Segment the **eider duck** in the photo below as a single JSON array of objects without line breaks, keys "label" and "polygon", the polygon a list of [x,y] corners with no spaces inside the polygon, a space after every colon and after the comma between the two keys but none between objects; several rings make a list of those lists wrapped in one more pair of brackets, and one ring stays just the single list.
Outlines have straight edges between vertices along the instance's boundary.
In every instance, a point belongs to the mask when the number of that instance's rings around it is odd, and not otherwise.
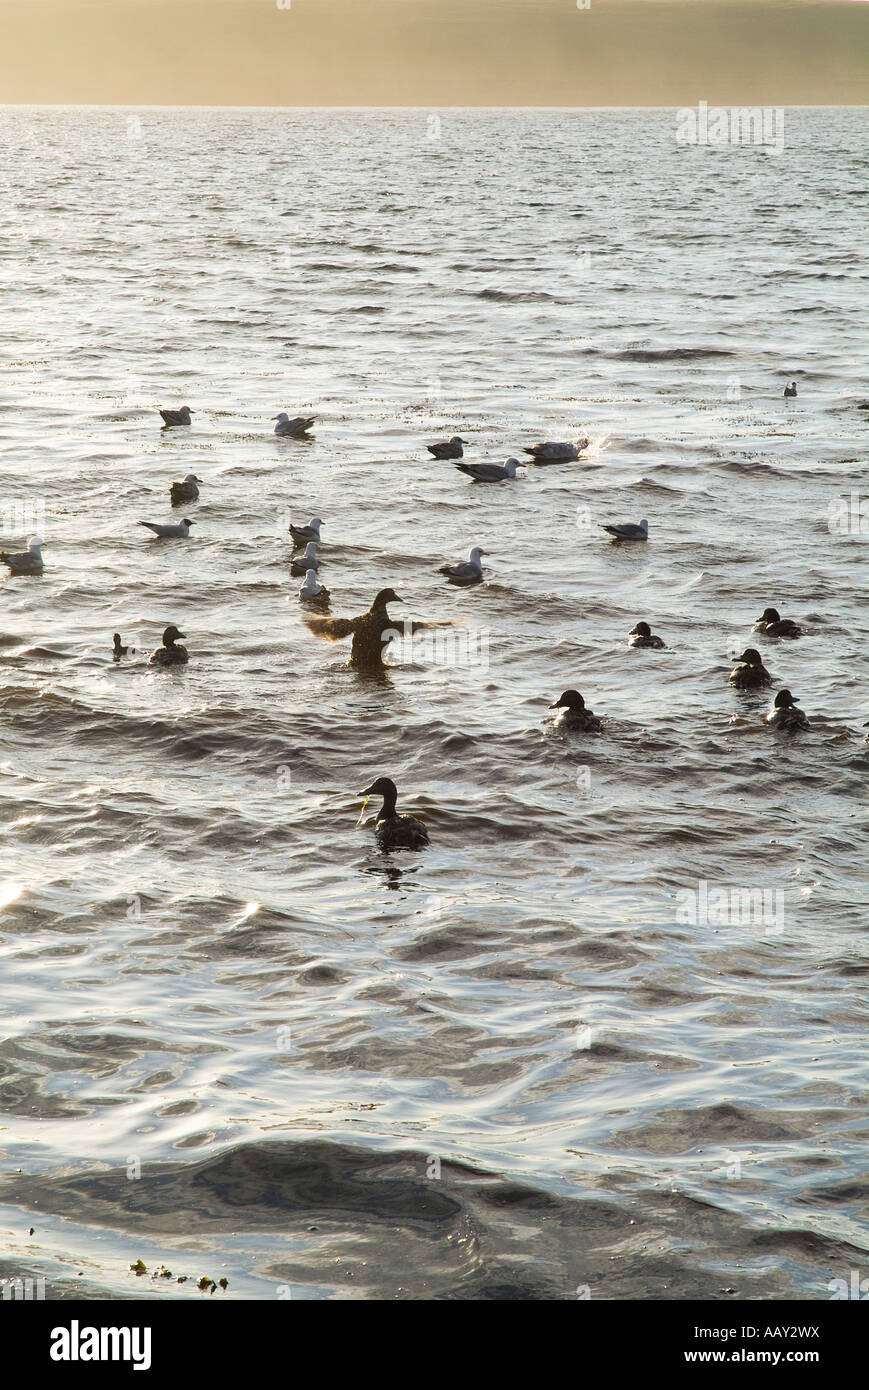
[{"label": "eider duck", "polygon": [[324,586],[318,583],[315,569],[307,569],[305,579],[299,590],[299,597],[301,602],[314,602],[327,603],[330,598],[330,593]]},{"label": "eider duck", "polygon": [[510,457],[504,465],[489,463],[482,463],[470,464],[458,462],[454,466],[469,476],[476,482],[498,482],[508,479],[516,479],[519,460]]},{"label": "eider duck", "polygon": [[629,646],[636,647],[661,649],[666,645],[660,636],[652,634],[650,627],[646,622],[642,621],[637,623],[628,635]]},{"label": "eider duck", "polygon": [[731,672],[728,680],[739,689],[753,689],[769,685],[773,682],[770,674],[764,666],[759,652],[754,649],[746,649]]},{"label": "eider duck", "polygon": [[602,524],[602,529],[611,534],[615,541],[648,541],[648,521],[644,519],[637,523],[622,523]]},{"label": "eider duck", "polygon": [[375,822],[375,837],[380,848],[384,850],[401,849],[421,849],[429,844],[429,836],[424,824],[412,816],[396,812],[397,789],[395,784],[390,778],[380,777],[357,795],[366,798],[357,824],[361,823],[368,800],[372,795],[383,796],[383,802]]},{"label": "eider duck", "polygon": [[804,712],[795,707],[798,702],[798,697],[794,697],[789,690],[783,689],[777,693],[773,706],[765,721],[773,727],[790,732],[809,728],[809,722]]},{"label": "eider duck", "polygon": [[454,565],[446,565],[439,567],[439,573],[446,575],[451,584],[463,586],[477,583],[482,580],[482,573],[481,556],[488,554],[482,548],[474,546],[469,552],[468,560]]},{"label": "eider duck", "polygon": [[773,608],[767,608],[755,624],[755,629],[770,637],[777,638],[799,638],[802,634],[802,630],[799,625],[791,620],[781,618],[778,611]]},{"label": "eider duck", "polygon": [[139,520],[138,524],[152,531],[154,535],[160,538],[188,538],[190,527],[195,523],[191,520],[186,518],[179,523],[159,524]]},{"label": "eider duck", "polygon": [[290,418],[286,412],[281,412],[275,417],[270,417],[277,421],[274,433],[281,437],[300,437],[306,434],[317,419],[316,415],[311,417],[299,416]]},{"label": "eider duck", "polygon": [[441,460],[454,459],[461,459],[463,455],[463,445],[470,443],[458,436],[454,436],[448,441],[437,442],[426,446],[427,450],[437,459]]},{"label": "eider duck", "polygon": [[524,447],[523,451],[532,457],[538,462],[562,462],[578,460],[582,451],[588,447],[589,439],[584,437],[575,444],[571,443],[547,441],[528,447]]},{"label": "eider duck", "polygon": [[554,720],[558,726],[588,732],[600,732],[602,728],[602,720],[593,714],[595,713],[586,707],[583,696],[575,690],[567,690],[549,708],[559,710]]},{"label": "eider duck", "polygon": [[129,654],[135,654],[135,648],[127,645],[122,645],[120,633],[113,633],[113,659],[118,659]]},{"label": "eider duck", "polygon": [[42,557],[42,549],[43,541],[37,536],[31,536],[28,541],[26,551],[10,553],[6,552],[0,552],[0,561],[6,564],[13,575],[26,575],[37,576],[43,573],[44,565]]},{"label": "eider duck", "polygon": [[787,385],[786,383],[783,394],[785,398],[793,398],[797,396],[797,384],[795,381]]},{"label": "eider duck", "polygon": [[306,526],[297,527],[290,524],[289,529],[295,548],[304,548],[310,541],[320,544],[320,529],[322,524],[322,519],[318,517],[312,517]]},{"label": "eider duck", "polygon": [[303,556],[292,559],[290,568],[292,576],[305,575],[309,571],[316,572],[318,568],[317,547],[316,542],[311,541],[307,543]]},{"label": "eider duck", "polygon": [[186,637],[175,625],[170,625],[163,631],[162,646],[154,650],[151,654],[149,664],[164,666],[178,665],[188,662],[189,658],[186,648],[177,644],[177,639]]},{"label": "eider duck", "polygon": [[[387,610],[386,603],[402,601],[390,587],[379,591],[368,611],[355,618],[315,617],[305,618],[306,623],[312,633],[331,641],[336,641],[353,636],[349,665],[359,668],[377,671],[385,669],[383,659],[384,633],[397,629]],[[427,625],[423,623],[413,623],[412,627],[414,631]]]},{"label": "eider duck", "polygon": [[191,416],[193,412],[188,406],[184,406],[179,410],[160,410],[160,414],[164,422],[164,427],[187,426],[191,425]]},{"label": "eider duck", "polygon": [[199,497],[199,490],[197,484],[203,481],[190,472],[183,480],[170,482],[170,497],[172,505],[196,501]]}]

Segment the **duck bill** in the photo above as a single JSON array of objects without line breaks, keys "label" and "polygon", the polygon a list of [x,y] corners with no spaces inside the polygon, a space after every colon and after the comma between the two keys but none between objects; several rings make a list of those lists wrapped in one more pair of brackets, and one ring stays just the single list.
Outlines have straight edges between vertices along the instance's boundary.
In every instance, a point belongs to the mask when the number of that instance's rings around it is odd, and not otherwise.
[{"label": "duck bill", "polygon": [[365,798],[358,818],[356,824],[357,829],[362,823],[368,803],[371,796],[365,793],[359,793],[365,796]]}]

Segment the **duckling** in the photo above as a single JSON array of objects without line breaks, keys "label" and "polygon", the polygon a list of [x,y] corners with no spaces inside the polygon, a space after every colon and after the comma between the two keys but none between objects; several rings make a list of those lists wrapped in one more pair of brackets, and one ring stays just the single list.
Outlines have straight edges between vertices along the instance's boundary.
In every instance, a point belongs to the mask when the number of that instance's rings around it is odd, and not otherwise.
[{"label": "duckling", "polygon": [[775,638],[799,638],[802,634],[802,630],[799,625],[791,620],[781,618],[778,611],[774,608],[766,608],[761,617],[755,622],[755,630],[763,632],[767,636]]},{"label": "duckling", "polygon": [[188,473],[183,480],[170,482],[170,497],[172,505],[196,501],[199,497],[199,490],[197,484],[203,481],[194,474]]},{"label": "duckling", "polygon": [[318,571],[317,546],[315,541],[309,541],[302,556],[291,560],[290,571],[293,576],[305,575],[310,571]]},{"label": "duckling", "polygon": [[135,648],[127,645],[122,645],[120,633],[113,633],[113,659],[119,660],[122,656],[135,654]]},{"label": "duckling", "polygon": [[556,724],[565,728],[589,732],[600,732],[602,728],[602,720],[593,714],[595,713],[586,707],[583,696],[575,690],[568,690],[561,694],[561,698],[549,707],[561,711],[555,718]]},{"label": "duckling", "polygon": [[629,645],[633,647],[662,649],[666,645],[661,637],[652,634],[649,626],[646,622],[642,621],[637,623],[628,635]]},{"label": "duckling", "polygon": [[175,625],[170,625],[164,631],[162,640],[163,645],[153,651],[150,657],[149,664],[164,666],[178,665],[188,662],[189,658],[186,648],[177,644],[177,639],[186,637]]},{"label": "duckling", "polygon": [[742,654],[737,664],[732,671],[729,678],[730,682],[740,689],[753,689],[770,685],[772,681],[770,674],[763,665],[761,655],[754,649],[746,649]]},{"label": "duckling", "polygon": [[401,849],[421,849],[429,844],[429,836],[424,824],[410,815],[396,813],[397,788],[393,780],[382,776],[357,795],[366,798],[357,824],[361,823],[368,799],[373,795],[383,796],[383,803],[375,822],[375,837],[380,848],[384,850]]},{"label": "duckling", "polygon": [[794,697],[789,690],[783,689],[777,693],[773,706],[765,721],[773,727],[789,732],[793,732],[810,727],[807,717],[803,711],[794,707],[798,702],[798,697]]}]

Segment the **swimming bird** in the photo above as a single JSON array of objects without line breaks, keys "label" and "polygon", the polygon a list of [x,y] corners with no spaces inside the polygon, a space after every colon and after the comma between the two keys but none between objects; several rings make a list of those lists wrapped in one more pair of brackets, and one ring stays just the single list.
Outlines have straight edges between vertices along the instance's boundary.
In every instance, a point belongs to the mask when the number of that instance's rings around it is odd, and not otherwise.
[{"label": "swimming bird", "polygon": [[575,444],[560,442],[545,441],[523,449],[525,453],[532,456],[539,462],[551,462],[576,461],[580,456],[581,452],[589,446],[589,438],[583,438]]},{"label": "swimming bird", "polygon": [[113,633],[113,659],[120,659],[122,656],[135,654],[135,648],[127,645],[122,645],[120,633]]},{"label": "swimming bird", "polygon": [[652,634],[649,626],[646,622],[642,621],[636,624],[629,634],[629,643],[632,647],[661,649],[666,645],[661,637]]},{"label": "swimming bird", "polygon": [[199,490],[197,484],[203,481],[190,472],[183,480],[170,482],[170,497],[173,505],[196,501],[199,497]]},{"label": "swimming bird", "polygon": [[429,836],[424,824],[413,816],[396,813],[397,788],[393,780],[387,777],[380,777],[358,795],[366,798],[357,825],[361,823],[368,800],[372,795],[383,796],[383,802],[375,822],[375,837],[380,848],[385,850],[398,849],[421,849],[429,844]]},{"label": "swimming bird", "polygon": [[290,418],[286,412],[282,412],[275,417],[270,417],[277,421],[274,433],[282,437],[301,437],[308,431],[317,419],[316,415],[311,417],[301,416]]},{"label": "swimming bird", "polygon": [[44,566],[42,556],[42,549],[43,541],[37,536],[31,536],[27,543],[27,550],[23,552],[0,552],[0,561],[6,564],[13,575],[26,575],[37,576],[43,573]]},{"label": "swimming bird", "polygon": [[437,459],[461,459],[463,455],[463,445],[470,443],[458,436],[454,436],[448,441],[437,442],[426,447],[431,454]]},{"label": "swimming bird", "polygon": [[792,398],[797,396],[797,384],[794,380],[790,385],[785,384],[784,393],[783,392],[785,398]]},{"label": "swimming bird", "polygon": [[[391,634],[397,631],[397,626],[388,613],[386,605],[391,602],[402,602],[391,587],[378,592],[369,610],[356,618],[305,617],[306,624],[311,632],[330,641],[336,641],[353,637],[349,665],[371,672],[384,671],[383,650],[391,641]],[[434,626],[449,626],[449,623],[429,623],[421,621],[406,621],[403,625],[404,631],[413,633]]]},{"label": "swimming bird", "polygon": [[796,708],[798,697],[794,697],[789,690],[783,689],[776,694],[773,707],[766,717],[766,722],[773,727],[790,732],[794,732],[800,729],[806,729],[810,727],[807,717],[803,711]]},{"label": "swimming bird", "polygon": [[567,690],[549,707],[559,711],[555,718],[556,724],[562,727],[589,732],[600,732],[602,728],[602,720],[586,707],[583,696],[575,690]]},{"label": "swimming bird", "polygon": [[318,544],[320,543],[320,529],[323,521],[318,517],[312,517],[307,526],[297,527],[290,524],[289,529],[295,546],[302,549],[308,542],[313,541]]},{"label": "swimming bird", "polygon": [[160,414],[164,421],[165,427],[184,426],[190,426],[192,411],[187,405],[178,410],[160,410]]},{"label": "swimming bird", "polygon": [[603,529],[610,533],[616,541],[626,540],[631,541],[648,541],[648,521],[644,519],[637,523],[623,523],[603,524]]},{"label": "swimming bird", "polygon": [[299,597],[302,602],[329,602],[330,594],[328,590],[317,582],[315,569],[307,569],[305,579],[299,590]]},{"label": "swimming bird", "polygon": [[770,637],[799,638],[802,634],[802,630],[797,623],[787,619],[781,619],[778,611],[773,608],[767,608],[755,624],[755,629]]},{"label": "swimming bird", "polygon": [[517,475],[517,467],[520,466],[519,460],[510,457],[504,465],[489,463],[482,463],[470,464],[457,462],[454,466],[469,476],[476,482],[498,482],[508,479],[515,479]]},{"label": "swimming bird", "polygon": [[754,649],[746,649],[742,654],[737,664],[731,672],[729,679],[732,684],[741,689],[752,689],[770,685],[773,680],[764,666],[759,652]]},{"label": "swimming bird", "polygon": [[188,663],[189,656],[186,648],[177,644],[177,639],[186,637],[175,625],[170,625],[164,630],[161,647],[155,649],[150,656],[149,664],[168,666]]},{"label": "swimming bird", "polygon": [[291,560],[291,574],[295,576],[306,575],[308,571],[316,572],[318,568],[317,547],[316,542],[310,541],[306,546],[303,556]]},{"label": "swimming bird", "polygon": [[181,523],[160,524],[140,521],[136,524],[150,529],[158,538],[187,538],[189,534],[189,528],[195,523],[191,520],[185,518]]},{"label": "swimming bird", "polygon": [[480,556],[488,553],[479,547],[474,547],[469,551],[468,560],[451,566],[446,565],[439,567],[439,572],[447,576],[450,583],[456,585],[465,586],[477,583],[482,580],[482,568]]}]

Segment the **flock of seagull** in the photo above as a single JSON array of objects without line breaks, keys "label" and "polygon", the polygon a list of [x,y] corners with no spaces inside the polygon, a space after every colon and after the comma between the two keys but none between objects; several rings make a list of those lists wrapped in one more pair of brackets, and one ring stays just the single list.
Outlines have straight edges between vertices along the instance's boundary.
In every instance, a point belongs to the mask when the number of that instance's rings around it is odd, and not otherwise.
[{"label": "flock of seagull", "polygon": [[[380,590],[367,612],[352,618],[306,614],[306,624],[313,633],[333,642],[352,637],[350,665],[367,671],[382,671],[387,632],[395,629],[386,605],[402,601],[391,588]],[[426,828],[418,819],[396,811],[397,790],[392,780],[382,776],[358,795],[365,798],[359,822],[372,795],[382,796],[382,805],[375,822],[375,838],[382,849],[419,849],[429,843]],[[294,551],[304,552],[291,559],[291,574],[305,577],[298,594],[301,604],[320,609],[330,603],[330,593],[318,580],[322,519],[314,516],[305,526],[289,525]],[[435,459],[450,461],[474,482],[494,484],[516,479],[520,461],[510,457],[505,464],[464,462],[463,449],[469,442],[458,436],[425,446]],[[600,733],[604,725],[576,690],[566,690],[550,708],[556,710],[555,721],[565,729],[587,733]],[[808,719],[789,690],[779,690],[766,720],[770,726],[790,734],[809,727]],[[757,649],[746,648],[730,675],[730,682],[740,690],[755,690],[773,684]],[[590,442],[585,438],[574,443],[545,441],[523,449],[537,465],[577,461]],[[164,630],[161,645],[150,654],[149,664],[162,668],[186,664],[190,655],[180,641],[186,636],[173,623]],[[25,551],[17,553],[0,552],[0,559],[15,576],[43,574],[42,539],[32,536]],[[451,585],[467,586],[482,582],[484,549],[474,545],[465,561],[439,567]],[[768,638],[798,639],[803,631],[793,620],[783,619],[775,608],[767,608],[754,626]],[[280,412],[274,419],[276,436],[305,439],[318,417]],[[648,541],[648,520],[605,524],[601,527],[617,542],[642,543]],[[169,485],[172,506],[198,501],[200,478],[191,473]],[[138,522],[160,539],[187,539],[194,521],[186,517],[177,523]],[[641,620],[627,636],[632,647],[661,649],[667,644]],[[165,429],[192,425],[193,411],[185,405],[177,410],[160,410]],[[134,652],[114,633],[112,657],[116,660]],[[412,632],[451,624],[415,621],[404,626]],[[785,386],[784,396],[796,396],[796,382]]]}]

